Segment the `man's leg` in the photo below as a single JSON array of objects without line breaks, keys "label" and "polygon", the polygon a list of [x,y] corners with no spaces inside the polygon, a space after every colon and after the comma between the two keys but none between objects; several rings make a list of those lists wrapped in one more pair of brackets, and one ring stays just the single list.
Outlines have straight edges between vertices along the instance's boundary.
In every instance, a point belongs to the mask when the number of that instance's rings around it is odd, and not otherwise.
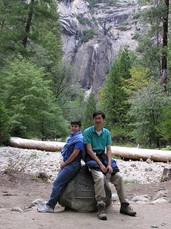
[{"label": "man's leg", "polygon": [[118,171],[116,174],[112,175],[111,176],[110,180],[114,185],[117,191],[118,196],[121,204],[120,213],[127,214],[125,215],[135,216],[137,212],[133,211],[125,197],[124,190],[123,179],[120,173]]},{"label": "man's leg", "polygon": [[112,174],[110,180],[112,184],[114,184],[115,187],[120,201],[120,203],[128,203],[125,197],[123,183],[123,179],[120,173],[119,172],[115,173],[113,176]]},{"label": "man's leg", "polygon": [[105,188],[104,189],[105,178],[104,174],[100,171],[97,171],[92,169],[91,172],[93,177],[94,183],[95,194],[95,198],[97,202],[97,205],[98,211],[97,215],[100,220],[107,220],[107,216],[105,210],[106,205],[104,201],[106,197]]}]

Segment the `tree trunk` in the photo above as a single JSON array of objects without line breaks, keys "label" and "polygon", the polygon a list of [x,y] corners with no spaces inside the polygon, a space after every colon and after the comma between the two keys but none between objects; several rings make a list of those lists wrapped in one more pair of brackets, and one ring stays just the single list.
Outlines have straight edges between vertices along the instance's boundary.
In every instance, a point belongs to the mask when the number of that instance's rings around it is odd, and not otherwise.
[{"label": "tree trunk", "polygon": [[30,31],[31,27],[32,20],[33,14],[33,8],[34,0],[31,0],[30,5],[29,3],[30,7],[29,5],[29,11],[27,21],[25,28],[25,33],[26,31],[25,37],[23,39],[23,46],[26,48],[28,40],[28,35]]},{"label": "tree trunk", "polygon": [[166,8],[166,10],[164,14],[163,21],[163,49],[161,62],[162,66],[161,73],[161,84],[164,89],[164,91],[167,91],[167,71],[168,67],[167,66],[167,54],[168,50],[167,52],[168,44],[168,26],[169,20],[168,22],[169,12],[169,0],[164,0],[164,4]]}]

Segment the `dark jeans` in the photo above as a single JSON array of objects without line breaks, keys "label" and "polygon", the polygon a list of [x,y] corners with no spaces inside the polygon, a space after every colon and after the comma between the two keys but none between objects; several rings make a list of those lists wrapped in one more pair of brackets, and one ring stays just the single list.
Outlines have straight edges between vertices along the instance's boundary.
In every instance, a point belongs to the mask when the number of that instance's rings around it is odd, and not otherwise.
[{"label": "dark jeans", "polygon": [[52,193],[51,194],[49,200],[47,204],[48,205],[54,209],[60,196],[62,191],[70,180],[78,173],[81,167],[81,163],[79,162],[74,162],[69,164],[60,170],[54,182],[53,183]]}]

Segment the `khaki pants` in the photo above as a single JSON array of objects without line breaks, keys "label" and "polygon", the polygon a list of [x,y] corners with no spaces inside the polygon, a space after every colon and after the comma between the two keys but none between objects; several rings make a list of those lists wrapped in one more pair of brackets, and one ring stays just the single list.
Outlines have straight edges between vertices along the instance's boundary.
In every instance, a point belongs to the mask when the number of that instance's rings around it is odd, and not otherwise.
[{"label": "khaki pants", "polygon": [[[106,197],[105,189],[104,187],[105,179],[105,175],[100,171],[98,171],[91,169],[91,171],[93,178],[95,185],[94,183],[95,195],[96,201],[100,201],[105,199]],[[110,181],[115,187],[117,191],[118,196],[120,201],[120,203],[128,203],[128,202],[125,197],[124,192],[123,183],[123,179],[120,173],[118,171],[116,174],[112,175],[111,174]]]}]

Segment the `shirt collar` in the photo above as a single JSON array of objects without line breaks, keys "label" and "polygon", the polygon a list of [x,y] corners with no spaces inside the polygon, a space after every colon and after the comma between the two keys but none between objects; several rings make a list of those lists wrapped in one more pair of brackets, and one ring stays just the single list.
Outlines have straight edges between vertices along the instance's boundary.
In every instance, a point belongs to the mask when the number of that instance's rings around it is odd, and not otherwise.
[{"label": "shirt collar", "polygon": [[[93,132],[97,133],[96,132],[95,126],[93,126],[93,127]],[[104,129],[102,126],[102,130],[101,135],[103,133],[103,129]]]}]

